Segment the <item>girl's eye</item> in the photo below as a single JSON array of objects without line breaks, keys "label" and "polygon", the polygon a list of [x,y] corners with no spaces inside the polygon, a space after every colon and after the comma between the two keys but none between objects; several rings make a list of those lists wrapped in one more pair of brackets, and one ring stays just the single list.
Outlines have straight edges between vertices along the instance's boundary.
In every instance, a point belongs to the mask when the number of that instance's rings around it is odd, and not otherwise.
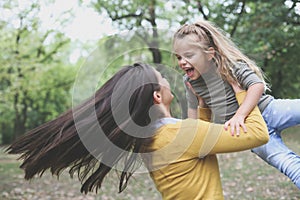
[{"label": "girl's eye", "polygon": [[176,56],[177,60],[181,60],[181,56],[177,55]]},{"label": "girl's eye", "polygon": [[186,58],[190,58],[194,55],[190,54],[189,55],[185,55]]}]

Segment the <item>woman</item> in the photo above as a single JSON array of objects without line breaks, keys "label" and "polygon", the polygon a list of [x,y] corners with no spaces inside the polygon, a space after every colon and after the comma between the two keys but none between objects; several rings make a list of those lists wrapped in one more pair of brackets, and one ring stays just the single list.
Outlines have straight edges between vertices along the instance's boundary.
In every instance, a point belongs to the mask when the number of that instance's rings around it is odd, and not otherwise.
[{"label": "woman", "polygon": [[[48,169],[54,174],[58,175],[61,170],[70,167],[70,174],[77,172],[80,179],[83,183],[81,191],[86,193],[100,187],[105,176],[114,168],[121,165],[120,173],[119,188],[120,193],[126,186],[127,182],[134,171],[135,163],[140,155],[143,159],[155,184],[162,195],[163,199],[223,199],[220,177],[217,160],[215,154],[219,153],[246,150],[264,144],[268,141],[268,133],[264,122],[258,108],[254,109],[246,120],[247,134],[241,133],[239,137],[230,135],[222,126],[195,119],[182,120],[173,118],[170,113],[170,104],[173,98],[168,82],[152,67],[145,64],[138,63],[122,68],[96,92],[94,96],[75,108],[29,132],[12,144],[8,149],[8,153],[22,154],[23,162],[21,166],[25,171],[25,179],[31,179],[36,174],[41,174]],[[244,93],[240,92],[236,95],[240,103],[243,98]],[[204,110],[202,116],[210,117],[208,113]],[[199,157],[208,154],[204,159]]]}]

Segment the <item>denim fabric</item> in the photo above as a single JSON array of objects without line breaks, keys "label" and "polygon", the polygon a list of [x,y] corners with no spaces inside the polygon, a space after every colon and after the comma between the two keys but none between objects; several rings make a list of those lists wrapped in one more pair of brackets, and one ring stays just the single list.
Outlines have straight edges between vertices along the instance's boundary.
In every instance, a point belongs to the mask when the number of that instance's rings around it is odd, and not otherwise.
[{"label": "denim fabric", "polygon": [[268,143],[262,146],[252,149],[252,151],[272,166],[276,168],[283,173],[292,180],[295,185],[300,189],[300,157],[297,155],[285,145],[281,137],[281,132],[285,129],[300,124],[300,99],[291,100],[285,99],[273,99],[263,112],[262,115],[266,122],[270,136],[270,139]]}]

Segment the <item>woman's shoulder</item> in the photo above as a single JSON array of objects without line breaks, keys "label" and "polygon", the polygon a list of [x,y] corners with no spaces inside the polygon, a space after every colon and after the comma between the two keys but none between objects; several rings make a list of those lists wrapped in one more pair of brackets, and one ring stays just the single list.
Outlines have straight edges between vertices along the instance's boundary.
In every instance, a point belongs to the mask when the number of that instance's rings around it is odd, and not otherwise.
[{"label": "woman's shoulder", "polygon": [[198,126],[200,125],[198,124],[205,125],[203,124],[208,124],[209,122],[203,120],[190,118],[182,119],[177,119],[173,118],[176,119],[171,123],[164,123],[158,130],[162,128],[162,130],[166,131],[167,129],[171,130],[174,129],[179,130],[177,129],[188,128],[194,128]]}]

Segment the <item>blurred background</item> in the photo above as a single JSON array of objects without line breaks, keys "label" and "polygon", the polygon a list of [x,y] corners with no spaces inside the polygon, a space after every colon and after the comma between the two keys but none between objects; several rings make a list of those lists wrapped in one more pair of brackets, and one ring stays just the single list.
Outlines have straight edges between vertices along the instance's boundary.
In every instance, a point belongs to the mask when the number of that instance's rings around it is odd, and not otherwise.
[{"label": "blurred background", "polygon": [[[136,59],[153,63],[164,64],[181,73],[171,55],[172,33],[184,23],[191,23],[203,18],[213,22],[225,31],[245,54],[256,61],[265,73],[271,86],[271,94],[278,98],[300,98],[300,0],[276,0],[272,1],[262,0],[171,0],[167,1],[157,0],[41,0],[1,0],[0,5],[0,142],[2,149],[0,156],[0,193],[0,199],[33,199],[40,189],[31,189],[26,193],[21,173],[18,168],[19,162],[2,152],[5,146],[28,130],[54,118],[72,106],[73,101],[72,90],[80,69],[97,49],[97,57],[92,56],[93,63],[106,73],[97,81],[99,86],[116,71],[118,66],[133,63]],[[226,199],[286,199],[300,199],[299,192],[294,185],[279,172],[274,170],[249,152],[219,157]],[[141,175],[142,183],[137,182],[137,186],[128,192],[129,197],[115,196],[116,190],[109,193],[103,192],[103,196],[92,195],[90,199],[160,199],[148,176]],[[300,153],[300,128],[294,128],[287,131],[286,142],[295,152]],[[61,189],[62,196],[66,199],[71,189]],[[69,199],[79,198],[80,194],[70,192]],[[38,199],[46,196],[45,191],[53,191],[47,188]],[[58,184],[55,180],[44,185]],[[51,193],[48,199],[56,199]],[[136,53],[125,53],[132,50]],[[79,186],[74,189],[79,192]],[[131,196],[136,192],[138,196]],[[15,188],[19,188],[16,193]]]}]

